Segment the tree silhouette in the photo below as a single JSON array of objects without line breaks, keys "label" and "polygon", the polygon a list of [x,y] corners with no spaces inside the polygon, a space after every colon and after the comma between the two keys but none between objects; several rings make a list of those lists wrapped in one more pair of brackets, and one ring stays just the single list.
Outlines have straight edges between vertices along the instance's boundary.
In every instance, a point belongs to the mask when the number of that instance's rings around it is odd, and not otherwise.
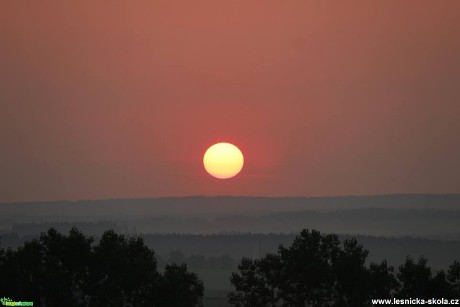
[{"label": "tree silhouette", "polygon": [[44,305],[55,306],[62,304],[73,306],[80,306],[84,305],[84,288],[88,265],[86,264],[90,262],[92,239],[86,237],[76,229],[71,229],[69,236],[65,236],[57,232],[55,229],[51,228],[40,236],[39,243],[42,251],[41,258],[41,274],[38,278],[42,281],[40,289]]},{"label": "tree silhouette", "polygon": [[188,272],[185,264],[179,265],[174,264],[165,266],[165,271],[163,275],[160,279],[159,296],[157,307],[179,307],[198,306],[202,306],[201,302],[201,298],[203,295],[204,287],[202,282],[197,278],[196,274]]},{"label": "tree silhouette", "polygon": [[[239,267],[240,274],[232,273],[231,281],[237,290],[229,294],[229,303],[238,306],[300,306],[361,306],[367,301],[372,293],[369,284],[371,273],[364,265],[368,252],[359,245],[356,240],[345,240],[342,247],[336,235],[322,235],[317,231],[303,230],[290,247],[280,246],[276,255],[270,254],[258,260],[243,259]],[[385,273],[386,264],[373,266],[380,269],[375,271],[373,275]],[[379,282],[388,288],[393,286],[388,284],[391,279],[382,278]]]},{"label": "tree silhouette", "polygon": [[399,288],[399,283],[394,275],[394,269],[392,266],[388,266],[385,260],[380,264],[371,263],[369,267],[369,285],[371,293],[371,298],[390,298],[395,291]]},{"label": "tree silhouette", "polygon": [[286,248],[280,244],[277,254],[268,254],[263,258],[255,260],[244,258],[238,267],[239,273],[233,273],[230,279],[235,289],[229,296],[229,303],[236,306],[371,306],[371,298],[390,298],[394,297],[403,298],[451,298],[457,296],[460,283],[460,265],[456,261],[450,268],[447,275],[444,271],[440,271],[433,277],[425,258],[421,258],[417,264],[408,256],[405,264],[399,267],[398,280],[394,274],[394,269],[384,261],[379,264],[371,263],[368,268],[365,264],[368,253],[355,239],[345,240],[342,244],[336,235],[322,235],[317,231],[303,230],[295,239],[291,246]]},{"label": "tree silhouette", "polygon": [[[4,294],[17,300],[33,301],[35,306],[173,306],[200,306],[203,293],[203,285],[196,275],[188,272],[185,266],[169,266],[163,274],[158,272],[156,259],[153,251],[146,246],[141,238],[130,238],[129,240],[113,231],[106,231],[97,244],[93,246],[93,239],[87,237],[73,227],[67,236],[61,234],[51,228],[38,239],[27,242],[15,251],[0,249],[0,288]],[[165,305],[163,301],[172,302]]]},{"label": "tree silhouette", "polygon": [[456,260],[449,268],[447,278],[452,288],[452,293],[453,297],[459,298],[460,296],[460,263]]},{"label": "tree silhouette", "polygon": [[248,258],[243,258],[238,268],[242,274],[232,273],[231,282],[235,287],[236,291],[229,293],[229,303],[238,306],[274,306],[279,299],[279,291],[274,285],[276,284],[276,280],[280,277],[279,270],[280,261],[278,255],[266,255],[268,256],[260,260],[252,260]]},{"label": "tree silhouette", "polygon": [[431,268],[427,264],[427,259],[423,257],[419,258],[417,263],[411,257],[407,257],[405,263],[400,266],[398,276],[402,286],[401,289],[397,294],[398,297],[405,298],[414,297],[427,299],[435,297],[440,298],[452,298],[454,289],[448,281],[445,272],[441,270],[433,277]]},{"label": "tree silhouette", "polygon": [[41,297],[40,294],[42,292],[44,272],[42,263],[43,247],[37,239],[20,246],[15,252],[10,249],[3,251],[2,249],[2,257],[0,271],[0,288],[2,292],[18,299],[19,300],[32,300],[35,302],[39,301]]},{"label": "tree silhouette", "polygon": [[98,244],[94,248],[94,255],[93,260],[90,264],[90,283],[91,305],[98,306],[118,306],[126,304],[131,304],[135,306],[150,306],[155,297],[155,293],[158,292],[159,273],[157,271],[157,263],[154,256],[154,252],[149,249],[140,238],[127,240],[123,235],[119,235],[112,231],[107,231],[103,235]]}]

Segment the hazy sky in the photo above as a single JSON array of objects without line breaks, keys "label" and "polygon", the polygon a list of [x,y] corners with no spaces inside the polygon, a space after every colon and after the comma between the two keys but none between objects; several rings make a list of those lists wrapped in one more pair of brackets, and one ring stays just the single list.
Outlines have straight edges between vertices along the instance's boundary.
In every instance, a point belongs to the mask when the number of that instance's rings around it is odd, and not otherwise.
[{"label": "hazy sky", "polygon": [[[11,201],[205,195],[256,195],[299,196],[397,193],[460,193],[460,1],[214,1],[1,1],[0,6],[0,202]],[[206,174],[202,165],[202,157],[207,146],[219,141],[230,141],[240,147],[247,162],[241,174],[230,180],[217,180]]]}]

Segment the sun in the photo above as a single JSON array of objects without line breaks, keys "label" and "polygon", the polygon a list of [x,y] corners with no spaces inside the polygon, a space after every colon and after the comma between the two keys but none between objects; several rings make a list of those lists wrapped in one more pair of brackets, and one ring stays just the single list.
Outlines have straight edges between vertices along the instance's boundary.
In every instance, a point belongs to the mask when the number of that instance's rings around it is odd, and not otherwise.
[{"label": "sun", "polygon": [[244,162],[244,158],[242,153],[240,149],[234,145],[229,143],[222,142],[213,145],[207,149],[204,155],[203,159],[203,163],[205,168],[208,173],[216,178],[221,179],[226,179],[231,178],[235,176],[242,170]]}]

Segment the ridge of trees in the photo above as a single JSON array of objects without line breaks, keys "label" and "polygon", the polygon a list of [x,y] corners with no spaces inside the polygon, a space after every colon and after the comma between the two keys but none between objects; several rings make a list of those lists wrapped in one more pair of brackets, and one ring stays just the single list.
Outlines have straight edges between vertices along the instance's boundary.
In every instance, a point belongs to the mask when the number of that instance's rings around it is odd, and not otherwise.
[{"label": "ridge of trees", "polygon": [[[174,252],[170,254],[169,264],[165,264],[164,270],[159,270],[157,257],[140,236],[128,238],[111,230],[104,232],[98,242],[73,228],[64,236],[53,227],[38,238],[26,242],[16,250],[0,248],[0,290],[16,300],[33,301],[35,306],[76,306],[81,307],[104,306],[157,306],[184,307],[201,306],[204,289],[203,283],[194,273],[189,272],[182,253]],[[267,307],[272,306],[371,306],[371,298],[460,298],[460,264],[457,260],[446,270],[434,271],[428,265],[427,259],[422,257],[416,260],[410,257],[396,270],[385,261],[367,264],[368,251],[354,238],[347,238],[341,242],[338,236],[333,234],[324,235],[317,231],[303,229],[289,247],[279,246],[277,253],[270,253],[259,259],[244,258],[230,278],[234,290],[228,296],[229,303],[235,306]],[[204,261],[204,257],[190,256],[198,264]],[[230,261],[228,257],[222,257],[222,261]]]},{"label": "ridge of trees", "polygon": [[157,271],[157,262],[154,252],[145,245],[142,238],[127,238],[110,230],[105,232],[97,244],[93,244],[93,239],[84,235],[77,228],[72,228],[66,237],[51,227],[46,233],[42,233],[39,239],[26,242],[16,250],[0,249],[0,288],[2,292],[17,301],[33,301],[36,306],[83,306],[87,307],[98,306],[137,306],[178,307],[201,306],[204,289],[203,283],[195,274],[188,271],[186,264],[167,264],[163,272]]},{"label": "ridge of trees", "polygon": [[456,260],[446,272],[442,270],[434,274],[427,264],[427,259],[421,257],[416,261],[409,256],[396,273],[393,267],[387,265],[386,261],[365,265],[368,252],[353,238],[340,242],[336,234],[323,235],[318,231],[302,230],[290,247],[279,246],[278,252],[258,259],[243,258],[238,268],[239,272],[232,273],[231,282],[235,290],[228,295],[229,303],[237,307],[282,306],[371,306],[371,299],[406,298],[428,299],[433,298],[460,298],[460,264]]}]

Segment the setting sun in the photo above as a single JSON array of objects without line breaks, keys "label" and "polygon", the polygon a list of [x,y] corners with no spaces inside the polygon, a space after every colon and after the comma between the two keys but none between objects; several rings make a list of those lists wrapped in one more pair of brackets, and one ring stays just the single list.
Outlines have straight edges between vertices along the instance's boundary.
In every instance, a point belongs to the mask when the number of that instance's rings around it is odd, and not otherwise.
[{"label": "setting sun", "polygon": [[243,166],[244,162],[243,155],[239,148],[232,144],[228,143],[217,143],[208,148],[203,158],[203,163],[206,170],[209,174],[217,178],[222,179],[227,179],[236,176],[241,170]]}]

